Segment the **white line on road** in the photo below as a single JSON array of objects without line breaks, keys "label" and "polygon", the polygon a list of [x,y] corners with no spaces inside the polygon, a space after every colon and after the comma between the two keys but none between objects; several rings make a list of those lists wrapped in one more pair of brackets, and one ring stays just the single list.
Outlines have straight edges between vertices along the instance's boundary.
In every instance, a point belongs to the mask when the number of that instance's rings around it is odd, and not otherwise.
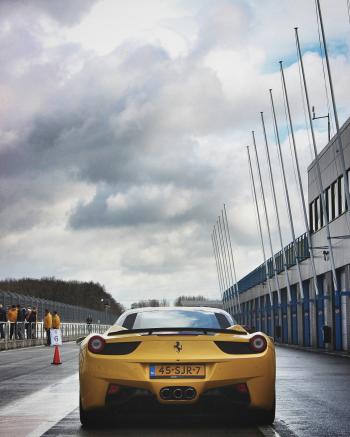
[{"label": "white line on road", "polygon": [[78,382],[78,373],[66,378],[39,391],[7,405],[7,406],[0,409],[0,422],[2,435],[16,435],[16,437],[39,437],[78,406],[78,396],[79,391]]},{"label": "white line on road", "polygon": [[281,437],[279,433],[274,429],[270,426],[259,426],[258,428],[261,433],[266,437]]}]

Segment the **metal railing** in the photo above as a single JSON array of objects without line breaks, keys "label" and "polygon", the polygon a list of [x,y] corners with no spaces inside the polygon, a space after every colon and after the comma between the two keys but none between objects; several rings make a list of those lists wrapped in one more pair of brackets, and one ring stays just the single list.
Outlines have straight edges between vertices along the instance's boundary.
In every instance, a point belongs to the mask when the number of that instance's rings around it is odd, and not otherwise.
[{"label": "metal railing", "polygon": [[3,306],[6,309],[12,305],[20,305],[21,307],[28,308],[28,307],[37,309],[38,318],[41,319],[44,317],[45,309],[49,309],[51,311],[57,311],[65,322],[85,322],[88,316],[92,317],[94,323],[113,324],[118,316],[110,312],[107,307],[101,308],[101,311],[88,308],[40,298],[30,296],[4,290],[0,290],[0,302]]},{"label": "metal railing", "polygon": [[[30,323],[28,322],[19,322],[15,323],[7,322],[0,322],[0,350],[26,347],[46,344],[46,330],[44,329],[43,322]],[[109,325],[79,323],[61,323],[60,327],[62,335],[62,341],[74,341],[80,337],[85,336],[91,333],[97,333],[102,334],[111,326]]]},{"label": "metal railing", "polygon": [[[239,281],[238,282],[238,288],[240,293],[241,293],[259,284],[266,282],[266,274],[265,265],[263,263]],[[305,233],[297,238],[296,241],[297,254],[299,262],[301,262],[310,257],[307,238],[307,234]],[[296,261],[293,241],[284,248],[286,256],[287,266],[289,268],[295,265]],[[277,273],[281,273],[284,269],[282,252],[280,251],[274,255],[275,257]],[[267,260],[269,274],[269,278],[272,278],[274,274],[272,257]],[[224,292],[223,298],[223,302],[227,302],[231,296],[230,289]]]}]

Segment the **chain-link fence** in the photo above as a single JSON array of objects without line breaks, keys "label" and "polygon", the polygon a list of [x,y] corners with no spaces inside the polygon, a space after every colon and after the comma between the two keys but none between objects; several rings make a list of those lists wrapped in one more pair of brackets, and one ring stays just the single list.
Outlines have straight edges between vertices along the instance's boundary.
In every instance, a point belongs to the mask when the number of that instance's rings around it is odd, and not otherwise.
[{"label": "chain-link fence", "polygon": [[103,306],[102,303],[99,303],[104,310],[99,311],[83,307],[71,305],[59,302],[38,298],[7,291],[0,290],[0,303],[2,303],[5,310],[6,310],[13,305],[19,305],[23,308],[37,308],[37,320],[41,322],[44,316],[45,309],[49,309],[51,312],[56,311],[59,313],[62,321],[67,322],[85,322],[88,316],[91,316],[93,323],[100,324],[105,324],[109,325],[114,323],[117,318],[115,314],[110,313],[108,306]]}]

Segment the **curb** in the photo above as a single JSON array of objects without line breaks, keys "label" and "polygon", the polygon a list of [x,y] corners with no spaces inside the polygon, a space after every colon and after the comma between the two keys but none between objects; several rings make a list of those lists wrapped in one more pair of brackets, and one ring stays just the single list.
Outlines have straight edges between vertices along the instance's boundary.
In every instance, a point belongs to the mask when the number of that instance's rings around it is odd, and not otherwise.
[{"label": "curb", "polygon": [[350,358],[350,353],[349,353],[342,351],[330,351],[322,350],[317,348],[305,347],[297,345],[284,344],[280,343],[275,343],[276,346],[281,347],[303,351],[308,352],[320,354],[333,356],[345,358]]}]

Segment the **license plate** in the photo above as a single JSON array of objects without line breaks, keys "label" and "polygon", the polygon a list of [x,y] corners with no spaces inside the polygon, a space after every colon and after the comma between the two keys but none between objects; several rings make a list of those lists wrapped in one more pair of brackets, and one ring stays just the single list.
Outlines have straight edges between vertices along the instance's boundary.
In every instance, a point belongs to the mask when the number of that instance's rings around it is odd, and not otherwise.
[{"label": "license plate", "polygon": [[195,364],[164,364],[160,365],[150,365],[150,378],[205,378],[205,365]]}]

